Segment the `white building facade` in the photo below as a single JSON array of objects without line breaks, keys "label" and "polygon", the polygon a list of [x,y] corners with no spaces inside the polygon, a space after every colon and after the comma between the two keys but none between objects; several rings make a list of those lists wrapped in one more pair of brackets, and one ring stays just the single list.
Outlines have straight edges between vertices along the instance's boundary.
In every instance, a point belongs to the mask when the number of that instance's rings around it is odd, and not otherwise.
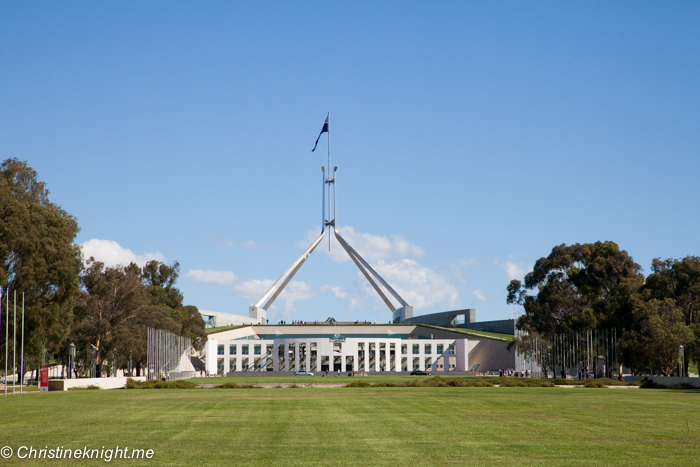
[{"label": "white building facade", "polygon": [[469,347],[467,339],[410,339],[374,337],[331,338],[319,335],[311,337],[271,339],[250,339],[208,340],[206,346],[206,368],[208,373],[222,375],[230,373],[258,371],[289,371],[304,370],[312,372],[395,372],[419,370],[435,372],[448,371],[468,371],[469,365],[468,357]]}]

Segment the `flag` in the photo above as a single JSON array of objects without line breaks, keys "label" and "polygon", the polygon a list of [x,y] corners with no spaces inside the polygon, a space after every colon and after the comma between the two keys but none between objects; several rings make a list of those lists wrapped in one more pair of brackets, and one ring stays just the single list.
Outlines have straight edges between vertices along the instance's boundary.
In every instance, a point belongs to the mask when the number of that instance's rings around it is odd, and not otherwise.
[{"label": "flag", "polygon": [[314,147],[312,150],[312,152],[314,152],[317,146],[319,140],[321,136],[324,132],[329,132],[329,116],[327,116],[321,131],[318,138],[317,139]]}]

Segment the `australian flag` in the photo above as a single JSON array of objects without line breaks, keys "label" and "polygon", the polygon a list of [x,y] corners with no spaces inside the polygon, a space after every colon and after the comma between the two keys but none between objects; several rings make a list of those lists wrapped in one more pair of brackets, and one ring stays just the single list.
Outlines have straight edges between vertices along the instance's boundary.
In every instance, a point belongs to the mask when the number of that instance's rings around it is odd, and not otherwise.
[{"label": "australian flag", "polygon": [[317,146],[319,140],[321,136],[324,132],[329,132],[329,116],[327,116],[321,131],[318,138],[317,139],[314,147],[312,150],[312,152],[314,152]]}]

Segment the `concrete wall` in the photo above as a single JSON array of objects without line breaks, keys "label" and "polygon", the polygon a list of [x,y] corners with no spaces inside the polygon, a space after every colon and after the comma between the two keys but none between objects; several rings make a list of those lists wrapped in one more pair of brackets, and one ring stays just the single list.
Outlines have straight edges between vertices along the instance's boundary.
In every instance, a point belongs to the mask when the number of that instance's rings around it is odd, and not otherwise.
[{"label": "concrete wall", "polygon": [[626,382],[640,381],[645,378],[659,384],[669,387],[679,384],[684,383],[690,384],[700,389],[700,377],[676,377],[654,376],[629,376],[624,378]]},{"label": "concrete wall", "polygon": [[213,339],[222,340],[239,339],[244,338],[248,336],[255,336],[255,332],[251,326],[240,328],[219,332],[211,333],[207,335],[209,340]]},{"label": "concrete wall", "polygon": [[[339,334],[344,336],[358,334],[386,334],[388,338],[393,334],[409,334],[415,329],[415,325],[395,324],[373,325],[318,325],[309,324],[305,325],[270,325],[264,326],[260,325],[252,326],[254,333],[258,335],[267,335],[274,334],[282,338],[286,335],[311,334],[329,335],[330,334]],[[210,338],[222,340],[221,334],[209,334]]]},{"label": "concrete wall", "polygon": [[[97,386],[103,389],[118,389],[126,387],[127,377],[111,377],[109,378],[85,378],[49,380],[49,391],[65,391],[71,388],[76,387]],[[135,380],[142,381],[146,381],[146,376],[132,378]]]},{"label": "concrete wall", "polygon": [[203,310],[198,310],[202,316],[208,316],[212,317],[216,327],[235,325],[252,324],[257,324],[260,320],[246,316],[229,313],[215,311]]},{"label": "concrete wall", "polygon": [[[468,371],[476,364],[480,364],[476,372],[497,371],[500,369],[516,368],[515,356],[515,352],[508,350],[507,346],[507,342],[473,336],[468,336],[469,347],[468,362],[469,366]],[[416,326],[413,335],[430,338],[432,335],[434,339],[465,338],[463,334],[446,330],[440,330]]]},{"label": "concrete wall", "polygon": [[[507,320],[502,320],[478,322],[460,324],[454,327],[463,328],[473,330],[506,334],[515,335],[515,319],[509,319]],[[427,325],[432,323],[423,323]]]},{"label": "concrete wall", "polygon": [[475,309],[464,309],[462,310],[458,310],[435,313],[425,315],[415,316],[412,318],[406,318],[405,322],[415,324],[424,324],[449,327],[453,325],[457,317],[464,316],[466,324],[475,321]]}]

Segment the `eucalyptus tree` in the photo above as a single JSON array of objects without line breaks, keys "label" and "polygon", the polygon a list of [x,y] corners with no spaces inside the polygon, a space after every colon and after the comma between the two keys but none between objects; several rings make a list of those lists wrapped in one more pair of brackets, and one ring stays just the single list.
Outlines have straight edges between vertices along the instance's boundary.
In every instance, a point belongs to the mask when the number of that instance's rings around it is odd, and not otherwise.
[{"label": "eucalyptus tree", "polygon": [[0,284],[4,291],[25,292],[25,358],[30,368],[36,368],[41,363],[42,352],[53,353],[62,348],[70,327],[75,294],[78,289],[82,262],[80,249],[73,242],[79,230],[76,219],[57,205],[49,202],[49,192],[44,182],[38,180],[38,174],[26,162],[13,158],[4,161],[0,167]]},{"label": "eucalyptus tree", "polygon": [[646,298],[659,300],[672,299],[681,314],[683,322],[691,334],[691,340],[685,345],[689,359],[685,358],[684,374],[688,372],[688,366],[691,358],[696,362],[700,361],[700,256],[687,256],[681,259],[670,259],[662,260],[658,257],[652,261],[652,273],[646,279],[643,289],[644,294]]},{"label": "eucalyptus tree", "polygon": [[631,314],[638,291],[643,283],[641,268],[626,251],[620,249],[613,241],[586,244],[563,245],[555,246],[549,256],[537,260],[532,271],[525,276],[524,281],[512,280],[508,287],[507,303],[521,305],[526,313],[517,320],[517,329],[533,331],[546,335],[567,333],[608,326],[627,327],[633,318]]}]

